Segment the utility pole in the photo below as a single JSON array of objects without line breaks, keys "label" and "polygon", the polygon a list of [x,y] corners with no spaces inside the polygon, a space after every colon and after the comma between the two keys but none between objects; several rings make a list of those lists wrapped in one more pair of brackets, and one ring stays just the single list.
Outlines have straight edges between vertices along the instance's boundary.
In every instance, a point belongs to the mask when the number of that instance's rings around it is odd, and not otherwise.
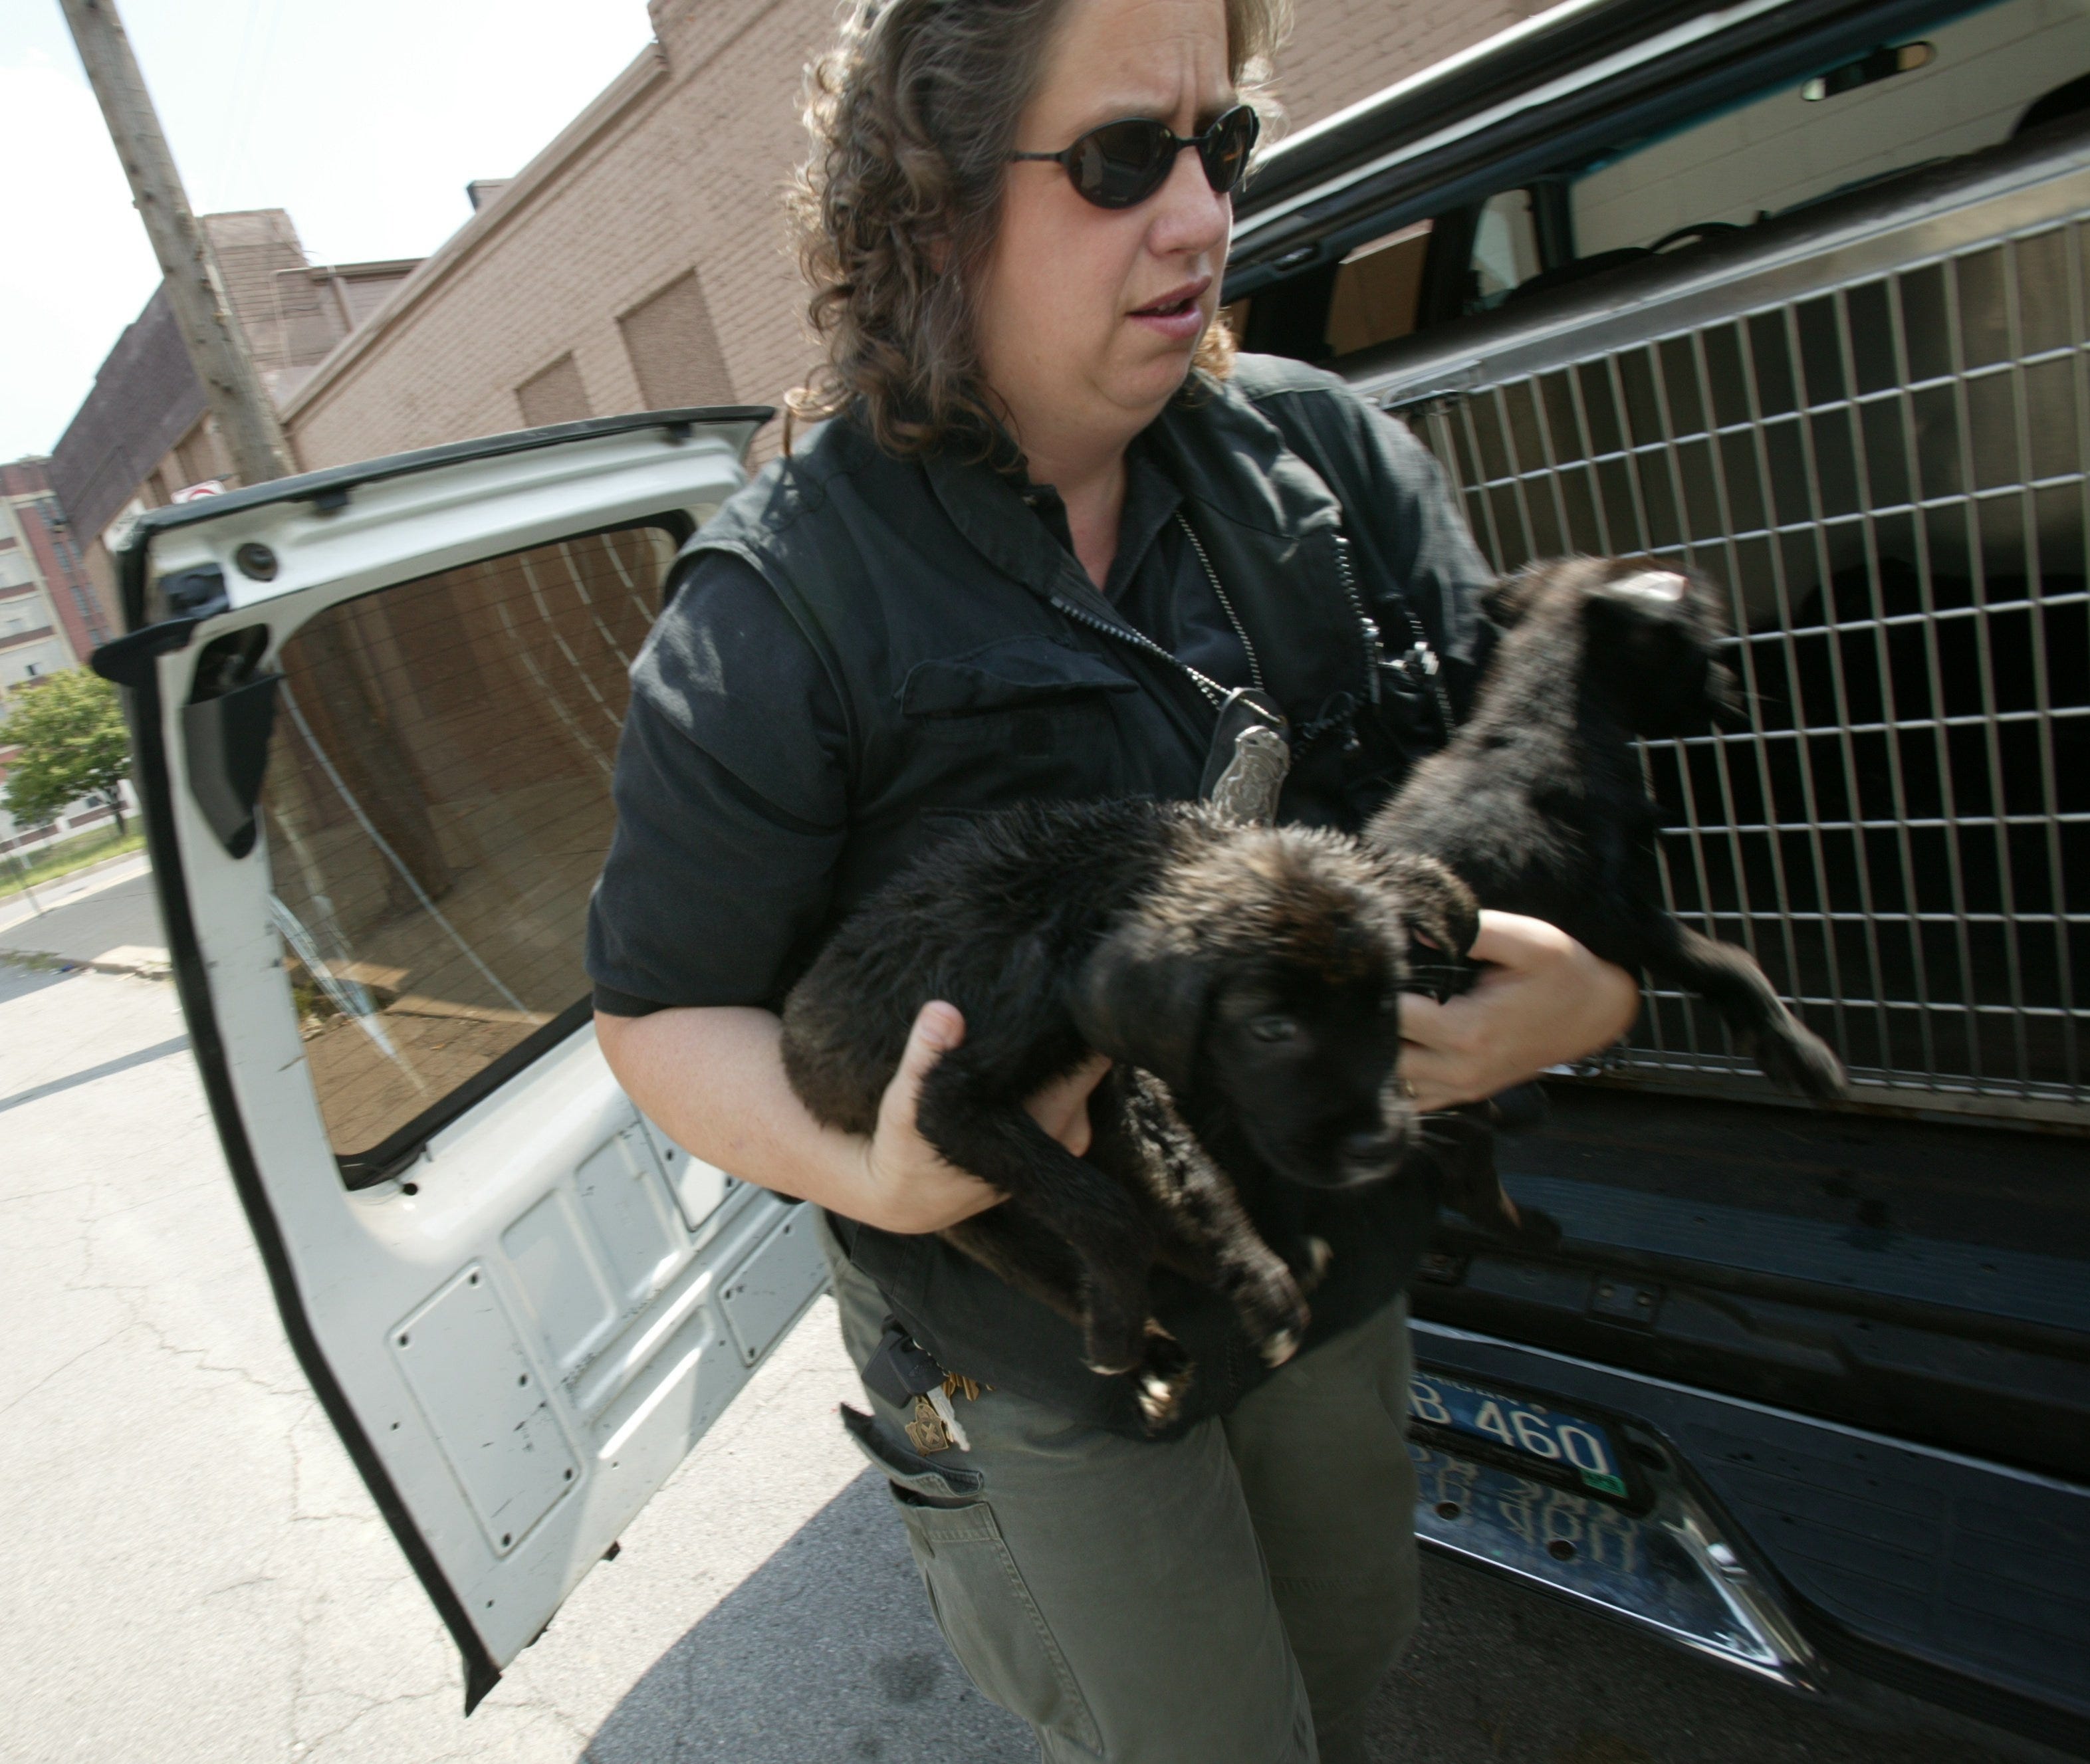
[{"label": "utility pole", "polygon": [[44,910],[29,882],[29,869],[24,861],[17,847],[11,846],[10,854],[16,869],[21,888],[28,896],[35,911],[35,916],[40,917],[43,915]]},{"label": "utility pole", "polygon": [[252,357],[207,238],[189,204],[114,0],[60,0],[87,75],[100,104],[160,267],[190,357],[242,483],[251,484],[291,474],[298,468]]}]

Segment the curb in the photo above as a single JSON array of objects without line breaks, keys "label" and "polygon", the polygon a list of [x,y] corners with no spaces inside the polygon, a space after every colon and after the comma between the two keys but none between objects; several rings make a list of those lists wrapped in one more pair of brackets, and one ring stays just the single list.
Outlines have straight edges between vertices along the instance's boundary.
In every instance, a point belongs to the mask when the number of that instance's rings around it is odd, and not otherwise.
[{"label": "curb", "polygon": [[75,972],[81,970],[163,981],[171,978],[170,964],[166,951],[131,946],[112,951],[100,957],[87,959],[66,957],[41,951],[24,951],[0,948],[0,962],[39,971]]},{"label": "curb", "polygon": [[[151,872],[148,852],[143,847],[95,861],[76,870],[69,870],[54,878],[45,878],[37,882],[37,886],[54,886],[88,881],[98,877],[101,873],[114,866],[139,860],[146,860],[143,868],[136,873],[148,875]],[[0,894],[0,903],[28,898],[26,891],[18,885]],[[118,882],[135,879],[127,876]],[[12,879],[0,874],[0,880]],[[100,890],[86,891],[91,894]]]}]

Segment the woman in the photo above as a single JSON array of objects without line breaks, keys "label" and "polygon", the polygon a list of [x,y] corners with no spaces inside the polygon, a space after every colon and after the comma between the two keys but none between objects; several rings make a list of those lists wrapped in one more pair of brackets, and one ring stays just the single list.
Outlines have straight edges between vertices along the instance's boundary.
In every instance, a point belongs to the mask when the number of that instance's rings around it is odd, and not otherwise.
[{"label": "woman", "polygon": [[[808,407],[833,418],[731,502],[677,565],[676,596],[640,660],[616,780],[620,822],[590,927],[601,1047],[631,1096],[693,1153],[825,1209],[844,1331],[875,1410],[852,1431],[890,1480],[941,1628],[980,1689],[1033,1723],[1047,1758],[1176,1762],[1362,1759],[1364,1704],[1415,1619],[1412,1474],[1402,1438],[1408,1360],[1400,1289],[1420,1254],[1425,1208],[1399,1183],[1339,1219],[1306,1350],[1273,1376],[1243,1351],[1223,1305],[1185,1288],[1163,1295],[1162,1313],[1198,1358],[1198,1416],[1166,1440],[1142,1439],[1124,1391],[1081,1367],[1075,1332],[928,1234],[997,1202],[993,1190],[936,1158],[912,1125],[921,1075],[965,1030],[948,1004],[927,1003],[870,1140],[822,1129],[789,1091],[778,1058],[776,1006],[839,918],[959,816],[1034,796],[1197,796],[1228,691],[1258,687],[1288,718],[1295,757],[1280,815],[1352,826],[1442,730],[1432,694],[1404,695],[1378,659],[1427,640],[1456,710],[1483,656],[1482,566],[1426,453],[1323,374],[1232,354],[1215,315],[1235,188],[1255,133],[1256,79],[1280,35],[1284,0],[893,0],[861,10],[816,75],[800,223],[828,364]],[[1476,955],[1495,966],[1468,998],[1404,1011],[1405,1071],[1426,1107],[1482,1097],[1612,1039],[1632,1018],[1633,984],[1547,926],[1489,914]],[[1078,1152],[1099,1064],[1033,1100],[1034,1116]],[[953,1431],[917,1393],[939,1371],[961,1376]]]}]

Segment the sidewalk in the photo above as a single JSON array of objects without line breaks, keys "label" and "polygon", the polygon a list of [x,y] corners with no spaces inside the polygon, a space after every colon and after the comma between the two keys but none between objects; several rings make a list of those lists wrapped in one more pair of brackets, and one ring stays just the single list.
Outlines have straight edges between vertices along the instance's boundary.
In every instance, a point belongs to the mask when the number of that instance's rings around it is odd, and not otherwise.
[{"label": "sidewalk", "polygon": [[5,897],[0,906],[0,956],[11,955],[114,972],[158,976],[166,972],[168,958],[148,859],[144,853],[134,853],[35,887],[33,900],[26,894]]}]

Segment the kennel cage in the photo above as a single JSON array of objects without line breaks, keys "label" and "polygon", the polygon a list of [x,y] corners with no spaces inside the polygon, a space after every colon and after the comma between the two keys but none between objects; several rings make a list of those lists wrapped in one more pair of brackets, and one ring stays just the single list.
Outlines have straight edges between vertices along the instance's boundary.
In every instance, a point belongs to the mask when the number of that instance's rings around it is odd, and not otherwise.
[{"label": "kennel cage", "polygon": [[[1628,273],[1408,343],[1358,387],[1408,422],[1449,472],[1481,546],[1499,569],[1570,551],[1679,559],[1726,586],[1734,628],[1729,658],[1748,697],[1748,728],[1643,744],[1667,902],[1690,925],[1745,946],[1850,1067],[1859,1103],[1890,1109],[2090,1128],[2090,605],[2086,605],[2086,446],[2090,446],[2090,168],[2078,139],[1959,160]],[[1774,1094],[1702,1004],[1655,987],[1633,1033],[1585,1075],[1721,1096]]]}]

